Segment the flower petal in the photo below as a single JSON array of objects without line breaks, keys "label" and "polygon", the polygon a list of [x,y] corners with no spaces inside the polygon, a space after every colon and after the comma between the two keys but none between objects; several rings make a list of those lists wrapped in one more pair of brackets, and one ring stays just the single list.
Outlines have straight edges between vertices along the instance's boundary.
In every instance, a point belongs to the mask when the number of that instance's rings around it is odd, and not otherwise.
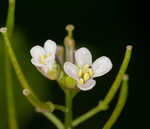
[{"label": "flower petal", "polygon": [[78,49],[75,54],[75,57],[76,61],[80,68],[81,68],[85,65],[87,64],[91,65],[92,63],[92,56],[90,52],[87,48],[81,47],[83,48]]},{"label": "flower petal", "polygon": [[37,46],[32,47],[30,51],[30,53],[32,57],[37,59],[44,55],[45,55],[45,51],[42,47],[37,45]]},{"label": "flower petal", "polygon": [[53,69],[54,65],[56,64],[55,60],[52,59],[51,58],[47,64],[50,70]]},{"label": "flower petal", "polygon": [[93,71],[94,73],[93,77],[96,77],[101,76],[107,73],[108,72],[112,69],[112,63],[110,59],[107,57],[103,56],[99,58],[92,64]]},{"label": "flower petal", "polygon": [[56,43],[55,42],[51,40],[47,40],[44,44],[44,48],[46,52],[52,54],[50,55],[55,55],[56,51]]},{"label": "flower petal", "polygon": [[65,62],[64,66],[64,70],[66,73],[68,75],[73,78],[77,80],[78,78],[78,74],[77,76],[78,70],[77,66],[73,64],[70,62]]},{"label": "flower petal", "polygon": [[77,84],[78,88],[84,91],[90,90],[91,89],[96,85],[96,81],[92,79],[90,80],[88,80],[85,84],[81,85],[78,84],[78,86]]},{"label": "flower petal", "polygon": [[31,61],[32,64],[38,67],[43,67],[44,65],[40,63],[39,62],[39,61],[34,58],[32,58]]},{"label": "flower petal", "polygon": [[47,74],[49,70],[49,66],[47,65],[43,65],[45,66],[41,67],[41,70],[45,73],[43,74]]}]

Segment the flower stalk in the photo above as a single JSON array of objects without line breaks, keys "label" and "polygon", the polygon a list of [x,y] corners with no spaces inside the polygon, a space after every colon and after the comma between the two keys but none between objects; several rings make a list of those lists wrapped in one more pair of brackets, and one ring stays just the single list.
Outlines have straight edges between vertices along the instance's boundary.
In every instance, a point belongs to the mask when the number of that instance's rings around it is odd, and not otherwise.
[{"label": "flower stalk", "polygon": [[109,104],[113,98],[117,91],[123,78],[123,76],[125,73],[127,69],[130,59],[132,52],[132,46],[127,46],[126,49],[125,55],[123,61],[123,62],[117,75],[115,80],[112,85],[110,90],[108,92],[104,100],[99,102],[99,105],[92,109],[86,113],[80,116],[74,120],[73,121],[72,125],[74,126],[72,127],[75,127],[79,125],[81,123],[85,121],[93,116],[98,113],[104,110],[107,110]]},{"label": "flower stalk", "polygon": [[66,90],[65,95],[66,95],[65,99],[66,97],[66,104],[67,112],[65,114],[65,129],[72,129],[72,95],[70,90]]},{"label": "flower stalk", "polygon": [[118,73],[115,80],[112,85],[111,88],[104,99],[104,100],[108,105],[110,103],[117,91],[119,87],[123,77],[127,69],[128,65],[129,64],[132,52],[132,46],[130,45],[129,44],[126,48],[126,50],[124,58],[122,64]]},{"label": "flower stalk", "polygon": [[9,128],[12,129],[18,129],[18,126],[16,118],[15,104],[14,99],[12,80],[11,71],[11,67],[10,63],[8,59],[8,54],[5,48],[5,80],[6,92],[7,102],[8,114],[8,118]]},{"label": "flower stalk", "polygon": [[104,129],[110,129],[114,124],[117,120],[120,115],[121,111],[122,113],[123,108],[125,105],[127,99],[128,91],[128,75],[124,75],[122,84],[119,97],[117,104],[111,116],[106,123],[103,128]]},{"label": "flower stalk", "polygon": [[[4,49],[5,55],[4,53],[5,57],[5,78],[6,94],[7,100],[8,114],[8,118],[9,128],[12,129],[17,129],[19,128],[18,125],[16,117],[15,104],[14,100],[13,87],[12,75],[10,61],[8,57],[9,57],[8,53],[7,52],[7,48],[5,44],[5,51]],[[8,1],[9,3],[7,18],[7,22],[6,25],[8,29],[8,34],[10,39],[11,38],[13,31],[14,27],[15,9],[15,0],[10,0]]]},{"label": "flower stalk", "polygon": [[54,123],[58,129],[64,129],[64,125],[63,124],[53,113],[43,112],[42,114],[46,117],[51,121],[53,122],[51,123]]},{"label": "flower stalk", "polygon": [[[4,39],[6,47],[7,47],[8,52],[10,60],[15,70],[17,76],[21,84],[21,86],[27,91],[23,91],[23,93],[27,98],[32,105],[39,111],[42,113],[46,111],[52,112],[53,111],[55,106],[50,102],[46,103],[40,101],[33,91],[31,89],[28,83],[25,78],[23,73],[19,65],[14,52],[11,46],[9,39],[8,40],[7,29],[5,28],[1,28],[0,30]],[[59,122],[59,120],[56,116],[55,119],[57,119]],[[50,116],[49,119],[51,118]]]},{"label": "flower stalk", "polygon": [[17,1],[13,0],[9,0],[9,4],[8,7],[9,5],[8,9],[7,22],[6,23],[8,30],[8,36],[10,39],[13,33],[14,28],[15,16],[15,2]]}]

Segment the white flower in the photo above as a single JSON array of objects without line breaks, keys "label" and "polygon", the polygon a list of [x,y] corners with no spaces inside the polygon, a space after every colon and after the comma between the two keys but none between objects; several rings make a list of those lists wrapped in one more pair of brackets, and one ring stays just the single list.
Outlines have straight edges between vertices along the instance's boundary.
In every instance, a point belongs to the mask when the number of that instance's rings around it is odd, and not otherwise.
[{"label": "white flower", "polygon": [[89,50],[88,49],[83,47],[83,48],[78,49],[75,54],[75,58],[77,65],[73,64],[70,62],[65,62],[64,66],[64,70],[66,73],[68,75],[73,78],[77,81],[77,87],[84,91],[92,89],[95,86],[96,82],[93,78],[101,76],[105,74],[111,70],[112,66],[111,60],[107,57],[103,56],[99,58],[92,64],[92,56]]},{"label": "white flower", "polygon": [[32,57],[31,61],[33,65],[34,65],[38,68],[39,68],[46,73],[50,70],[54,68],[53,67],[55,63],[55,58],[56,48],[56,44],[55,42],[51,40],[47,40],[44,44],[44,48],[40,46],[37,46],[39,45],[33,47],[32,49],[31,47],[30,53]]}]

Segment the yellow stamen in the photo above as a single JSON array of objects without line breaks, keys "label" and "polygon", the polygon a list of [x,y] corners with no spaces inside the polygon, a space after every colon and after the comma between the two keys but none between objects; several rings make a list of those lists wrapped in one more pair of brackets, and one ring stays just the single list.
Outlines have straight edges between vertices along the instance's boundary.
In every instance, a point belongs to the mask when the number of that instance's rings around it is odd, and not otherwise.
[{"label": "yellow stamen", "polygon": [[93,76],[93,71],[90,67],[88,71],[88,72],[91,78],[92,74]]},{"label": "yellow stamen", "polygon": [[87,63],[86,65],[84,65],[82,70],[83,70],[84,73],[88,72],[89,66]]},{"label": "yellow stamen", "polygon": [[49,57],[50,55],[50,53],[47,53],[45,56],[45,58]]},{"label": "yellow stamen", "polygon": [[45,59],[49,57],[50,55],[50,53],[45,54],[47,55],[41,56],[40,62],[41,64],[45,64]]},{"label": "yellow stamen", "polygon": [[80,79],[78,81],[79,84],[82,85],[85,83],[86,83],[86,81],[90,79],[92,77],[93,73],[93,71],[91,67],[89,67],[91,66],[87,64],[83,66],[81,70],[80,68],[78,72],[78,76]]},{"label": "yellow stamen", "polygon": [[45,64],[45,57],[43,55],[40,60],[41,65],[42,64]]},{"label": "yellow stamen", "polygon": [[83,76],[82,75],[82,69],[79,69],[78,74],[79,77]]},{"label": "yellow stamen", "polygon": [[83,77],[84,78],[84,82],[85,81],[89,80],[90,77],[88,73],[85,73]]},{"label": "yellow stamen", "polygon": [[84,84],[84,80],[82,79],[83,78],[79,79],[79,84],[82,85]]}]

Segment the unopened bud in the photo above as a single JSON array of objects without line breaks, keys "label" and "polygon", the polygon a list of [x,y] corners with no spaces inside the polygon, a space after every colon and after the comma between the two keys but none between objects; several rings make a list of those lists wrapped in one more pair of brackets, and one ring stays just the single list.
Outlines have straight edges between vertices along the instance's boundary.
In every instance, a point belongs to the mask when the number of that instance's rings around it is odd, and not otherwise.
[{"label": "unopened bud", "polygon": [[56,55],[59,62],[63,67],[64,61],[64,47],[62,46],[57,46]]}]

